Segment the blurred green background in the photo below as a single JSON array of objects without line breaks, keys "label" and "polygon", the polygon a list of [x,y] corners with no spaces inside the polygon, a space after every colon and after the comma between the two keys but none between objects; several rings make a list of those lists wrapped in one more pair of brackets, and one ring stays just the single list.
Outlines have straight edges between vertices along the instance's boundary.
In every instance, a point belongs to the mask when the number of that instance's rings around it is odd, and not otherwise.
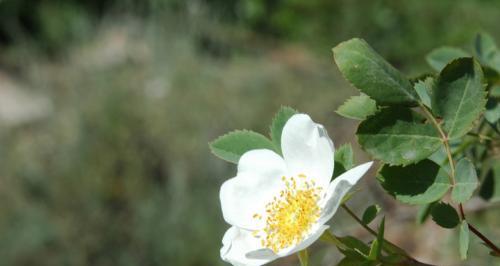
[{"label": "blurred green background", "polygon": [[[312,115],[313,119],[326,125],[336,145],[354,141],[355,124],[334,114],[335,108],[356,91],[343,80],[331,58],[331,47],[351,37],[362,37],[392,63],[410,76],[430,70],[424,60],[425,54],[439,45],[455,45],[467,48],[478,30],[488,31],[500,42],[500,1],[491,0],[475,1],[443,0],[439,1],[283,0],[185,0],[0,0],[0,265],[225,265],[218,256],[222,236],[227,227],[219,209],[218,190],[221,182],[235,174],[235,166],[219,160],[210,154],[207,143],[229,130],[246,128],[265,133],[273,115],[280,105],[288,105]],[[458,261],[455,233],[428,223],[418,227],[414,223],[415,209],[396,204],[381,193],[371,174],[359,187],[367,193],[359,193],[352,204],[361,212],[370,198],[382,205],[387,216],[387,237],[405,248],[421,260],[446,265],[495,265],[475,238],[469,262]],[[333,230],[337,233],[368,237],[358,226],[354,227],[341,211],[334,217]],[[499,236],[498,213],[479,211],[476,220],[486,233]],[[315,265],[331,265],[340,258],[332,248],[316,244],[313,256]],[[274,265],[297,265],[296,257],[278,260]],[[358,162],[369,159],[357,148]]]}]

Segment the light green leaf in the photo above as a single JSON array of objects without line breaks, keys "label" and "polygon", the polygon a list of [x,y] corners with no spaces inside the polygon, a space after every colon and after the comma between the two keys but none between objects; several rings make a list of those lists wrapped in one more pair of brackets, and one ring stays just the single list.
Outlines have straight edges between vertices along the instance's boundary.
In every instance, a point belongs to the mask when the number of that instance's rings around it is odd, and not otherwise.
[{"label": "light green leaf", "polygon": [[382,105],[401,104],[415,104],[418,98],[409,81],[396,69],[374,50],[362,39],[356,38],[343,42],[333,48],[334,59],[344,77],[360,90]]},{"label": "light green leaf", "polygon": [[421,123],[421,119],[413,112],[410,109],[401,107],[390,107],[382,110],[378,113],[364,121],[359,126],[357,132],[358,140],[363,149],[376,158],[392,165],[405,165],[417,162],[427,157],[436,151],[442,143],[438,133],[432,125]]},{"label": "light green leaf", "polygon": [[368,256],[368,260],[375,261],[376,261],[378,257],[378,253],[380,250],[380,246],[376,238],[372,243],[370,247],[370,251]]},{"label": "light green leaf", "polygon": [[434,82],[433,78],[429,77],[423,81],[421,80],[416,83],[415,82],[414,88],[423,104],[430,108],[431,108],[431,99],[430,95],[432,94],[432,88],[434,84]]},{"label": "light green leaf", "polygon": [[498,72],[500,72],[500,53],[492,36],[486,33],[479,33],[476,37],[474,45],[474,51],[477,57],[481,63],[494,69]]},{"label": "light green leaf", "polygon": [[448,179],[447,173],[443,170],[435,163],[427,159],[417,163],[403,167],[404,166],[394,166],[384,165],[377,177],[383,188],[401,202],[409,204],[427,204],[441,199],[446,193],[451,186]]},{"label": "light green leaf", "polygon": [[475,120],[479,118],[485,107],[486,101],[486,91],[483,82],[483,74],[480,66],[473,58],[462,58],[452,62],[445,67],[440,74],[436,83],[432,97],[432,106],[434,113],[444,119],[444,128],[450,139],[461,137],[471,129]]},{"label": "light green leaf", "polygon": [[334,175],[332,176],[336,177],[348,170],[352,168],[354,164],[354,157],[352,147],[349,143],[347,143],[342,145],[337,149],[335,150],[334,159]]},{"label": "light green leaf", "polygon": [[464,158],[464,159],[459,160],[456,166],[456,175],[455,177],[456,183],[452,190],[451,197],[453,201],[459,203],[463,203],[470,199],[474,191],[479,185],[477,174],[474,165],[469,160]]},{"label": "light green leaf", "polygon": [[441,71],[448,63],[458,58],[467,57],[471,57],[468,53],[461,49],[454,47],[445,46],[443,47],[437,48],[431,51],[426,57],[426,61],[431,67],[437,71]]},{"label": "light green leaf", "polygon": [[467,256],[469,245],[470,240],[469,239],[469,229],[468,224],[464,219],[461,223],[460,227],[459,236],[459,251],[461,259],[464,260],[468,257]]},{"label": "light green leaf", "polygon": [[300,251],[299,250],[298,255],[301,266],[308,266],[309,264],[309,257],[307,249],[304,249]]},{"label": "light green leaf", "polygon": [[364,93],[358,96],[354,96],[350,98],[345,102],[337,109],[336,113],[347,118],[359,120],[363,120],[367,117],[376,113],[377,109],[376,102]]},{"label": "light green leaf", "polygon": [[252,131],[244,130],[238,130],[229,133],[218,138],[209,144],[211,150],[213,154],[222,159],[233,163],[237,163],[239,159],[245,152],[256,149],[265,149],[274,150],[274,146],[272,142],[264,136],[258,133]]},{"label": "light green leaf", "polygon": [[491,85],[490,92],[490,96],[496,98],[500,98],[500,85],[493,85],[492,87]]},{"label": "light green leaf", "polygon": [[434,205],[431,211],[431,215],[433,220],[439,225],[444,228],[446,228],[450,229],[455,227],[459,224],[460,220],[458,214],[454,208],[448,204],[440,202],[435,205]]},{"label": "light green leaf", "polygon": [[488,122],[493,124],[499,121],[500,119],[500,101],[496,99],[492,98],[489,98],[486,105],[486,109],[484,115],[485,118]]},{"label": "light green leaf", "polygon": [[281,155],[281,137],[283,128],[286,123],[290,117],[297,113],[297,111],[292,108],[286,106],[282,106],[278,112],[276,114],[273,119],[270,129],[270,135],[273,143],[276,148],[277,152],[278,150]]},{"label": "light green leaf", "polygon": [[355,189],[357,190],[352,190],[346,193],[342,199],[340,205],[341,205],[349,201],[359,190],[360,189]]},{"label": "light green leaf", "polygon": [[426,221],[430,214],[430,212],[432,208],[435,203],[430,203],[420,206],[420,207],[417,214],[416,220],[417,224],[422,224]]},{"label": "light green leaf", "polygon": [[375,204],[368,207],[364,212],[362,216],[362,221],[364,224],[368,224],[375,219],[375,218],[381,209],[380,206],[379,206]]}]

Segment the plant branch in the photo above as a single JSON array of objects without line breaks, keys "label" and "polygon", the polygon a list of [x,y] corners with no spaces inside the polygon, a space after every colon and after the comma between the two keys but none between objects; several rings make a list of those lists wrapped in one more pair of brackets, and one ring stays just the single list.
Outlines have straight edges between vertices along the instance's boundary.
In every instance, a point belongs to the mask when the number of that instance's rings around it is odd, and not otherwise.
[{"label": "plant branch", "polygon": [[[453,159],[452,153],[449,144],[449,140],[447,136],[439,124],[434,117],[427,108],[422,103],[418,103],[420,107],[425,114],[431,121],[434,125],[440,134],[445,148],[450,166],[450,174],[449,176],[452,186],[456,186],[455,175],[455,165]],[[495,253],[500,255],[500,250],[494,243],[481,233],[473,226],[467,222],[468,225],[472,232],[478,237]],[[465,212],[461,203],[458,206],[461,220],[466,220]],[[477,136],[480,137],[479,133]]]},{"label": "plant branch", "polygon": [[488,246],[495,254],[500,255],[500,248],[499,248],[491,241],[474,227],[474,226],[468,223],[468,226],[470,230],[484,242],[484,244]]},{"label": "plant branch", "polygon": [[[420,262],[413,258],[408,255],[405,251],[389,241],[385,239],[384,239],[383,243],[388,245],[387,246],[383,245],[383,249],[390,252],[393,251],[397,251],[397,253],[405,257],[406,260],[394,265],[399,265],[403,266],[404,265],[427,266],[435,266],[433,265]],[[377,237],[378,233],[362,222],[362,221],[346,204],[342,204],[341,207],[355,220],[365,229],[371,234],[376,237]]]}]

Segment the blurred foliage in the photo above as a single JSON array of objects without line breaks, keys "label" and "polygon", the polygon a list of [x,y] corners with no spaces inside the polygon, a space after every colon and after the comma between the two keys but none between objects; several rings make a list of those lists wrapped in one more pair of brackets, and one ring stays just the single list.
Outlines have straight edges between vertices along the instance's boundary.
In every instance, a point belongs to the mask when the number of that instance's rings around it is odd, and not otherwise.
[{"label": "blurred foliage", "polygon": [[[0,6],[0,75],[4,72],[27,87],[27,92],[47,96],[54,110],[41,119],[13,127],[0,125],[0,246],[1,265],[222,265],[219,255],[221,237],[227,226],[222,219],[217,195],[220,184],[235,173],[234,167],[220,161],[209,152],[207,143],[223,133],[236,128],[247,128],[266,134],[273,113],[283,104],[308,113],[326,125],[337,145],[349,141],[353,136],[353,123],[333,118],[333,111],[352,91],[338,75],[332,62],[330,48],[339,42],[353,36],[365,37],[386,58],[411,72],[407,64],[439,45],[464,45],[479,27],[499,36],[500,30],[497,26],[499,1],[329,1],[325,0],[235,1],[126,0],[122,1],[32,0],[2,0]],[[425,68],[424,59],[412,65]]]}]

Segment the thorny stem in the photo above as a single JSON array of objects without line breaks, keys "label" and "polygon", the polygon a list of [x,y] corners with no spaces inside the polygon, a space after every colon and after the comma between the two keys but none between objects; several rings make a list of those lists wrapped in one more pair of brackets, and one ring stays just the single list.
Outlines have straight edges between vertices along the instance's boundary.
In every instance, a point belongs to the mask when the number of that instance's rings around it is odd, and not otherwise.
[{"label": "thorny stem", "polygon": [[[447,136],[444,132],[440,125],[426,107],[421,103],[419,103],[420,108],[434,125],[438,131],[441,136],[447,155],[449,164],[451,168],[449,178],[452,186],[456,186],[455,175],[455,165],[453,159],[451,150],[449,145],[449,141]],[[473,226],[467,222],[468,226],[474,234],[478,237],[495,253],[500,255],[500,249],[494,243],[481,233]],[[463,206],[460,202],[459,207],[458,205],[461,220],[466,220],[465,214],[463,208]]]},{"label": "thorny stem", "polygon": [[[393,247],[401,251],[403,251],[399,254],[402,255],[407,259],[404,261],[393,265],[401,265],[401,266],[405,265],[426,266],[435,266],[433,265],[420,262],[413,258],[408,255],[405,251],[389,241],[385,239],[384,238],[384,242]],[[372,229],[361,220],[346,204],[342,204],[341,207],[355,220],[365,229],[371,234],[376,237],[378,236],[377,232]]]}]

